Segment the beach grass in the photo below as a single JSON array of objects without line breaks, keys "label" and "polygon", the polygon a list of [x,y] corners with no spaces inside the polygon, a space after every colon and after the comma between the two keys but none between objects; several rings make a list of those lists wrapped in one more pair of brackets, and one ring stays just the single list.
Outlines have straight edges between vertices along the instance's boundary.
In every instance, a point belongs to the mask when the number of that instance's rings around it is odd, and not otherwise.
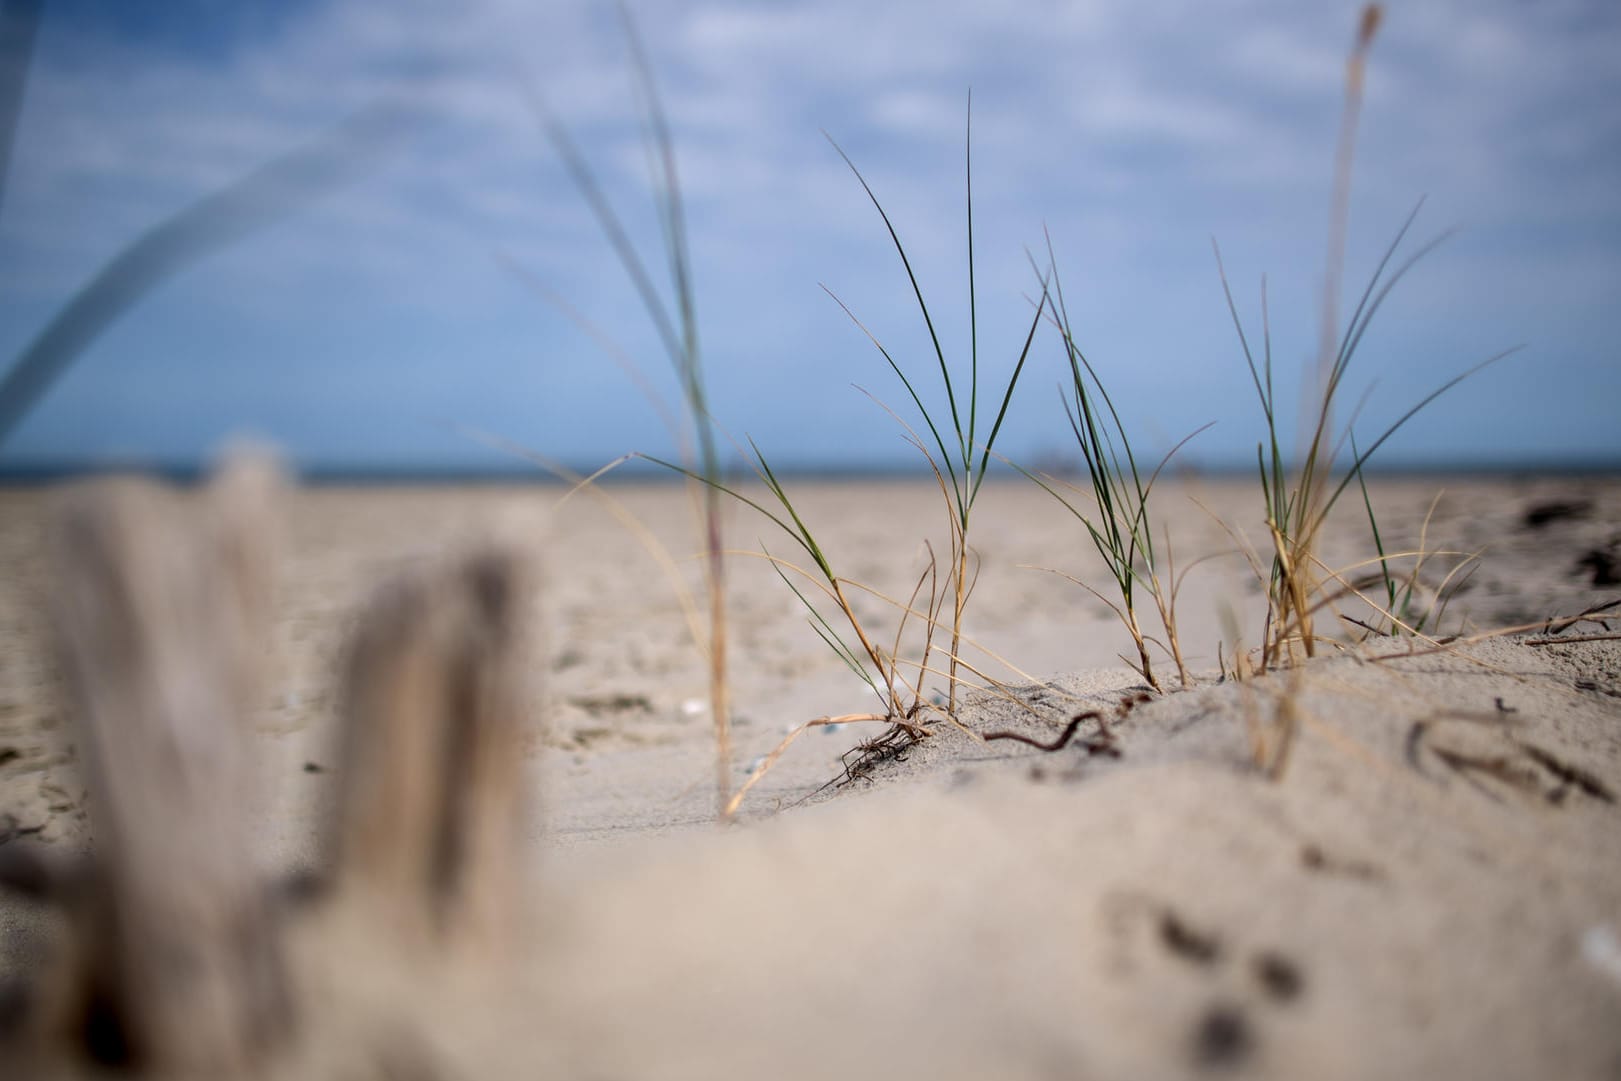
[{"label": "beach grass", "polygon": [[[1321,637],[1314,621],[1326,608],[1369,633],[1422,635],[1444,616],[1447,602],[1472,573],[1474,555],[1429,550],[1424,529],[1414,552],[1389,551],[1367,486],[1366,467],[1375,451],[1426,406],[1466,378],[1514,351],[1506,350],[1449,379],[1414,405],[1363,449],[1356,441],[1353,415],[1342,430],[1336,426],[1337,405],[1350,362],[1376,313],[1402,278],[1448,236],[1441,234],[1398,263],[1394,262],[1423,205],[1420,199],[1384,252],[1342,332],[1338,317],[1353,156],[1368,53],[1382,17],[1379,5],[1365,6],[1346,68],[1345,97],[1335,159],[1316,373],[1317,385],[1307,431],[1293,460],[1287,455],[1275,388],[1266,282],[1262,277],[1260,359],[1250,344],[1218,246],[1213,242],[1219,279],[1265,419],[1265,437],[1257,447],[1257,462],[1270,554],[1261,558],[1230,528],[1262,580],[1267,603],[1258,664],[1234,657],[1234,674],[1262,672],[1314,655]],[[1182,578],[1175,573],[1168,534],[1163,538],[1164,569],[1157,550],[1149,497],[1163,468],[1192,435],[1182,440],[1150,471],[1140,467],[1125,425],[1095,367],[1082,351],[1068,313],[1050,236],[1046,239],[1047,270],[1036,270],[1065,352],[1069,378],[1064,411],[1086,467],[1085,486],[1013,465],[1051,494],[1084,526],[1113,583],[1115,599],[1071,575],[1064,575],[1108,605],[1126,628],[1137,654],[1133,665],[1154,690],[1163,690],[1149,646],[1157,643],[1175,664],[1182,687],[1190,684],[1176,623],[1175,603]],[[1376,556],[1348,567],[1330,568],[1319,556],[1331,511],[1354,482],[1359,488]],[[1146,633],[1138,604],[1145,594],[1154,601],[1164,639],[1161,643]],[[1437,557],[1453,557],[1454,563],[1434,589],[1423,588],[1423,569]],[[1373,623],[1337,612],[1337,603],[1353,596],[1378,613]],[[1403,576],[1394,564],[1411,559],[1411,569]],[[1335,470],[1348,444],[1348,466]]]},{"label": "beach grass", "polygon": [[[965,121],[964,171],[968,337],[955,364],[938,330],[940,302],[926,297],[910,254],[888,210],[850,155],[828,136],[878,215],[903,271],[928,341],[923,369],[903,363],[836,293],[823,287],[879,352],[911,401],[904,414],[873,396],[924,459],[939,489],[949,528],[943,563],[933,548],[908,597],[888,596],[841,572],[763,449],[751,438],[736,447],[767,495],[751,494],[723,474],[703,376],[686,225],[670,131],[635,27],[626,15],[667,266],[669,301],[564,125],[541,108],[547,133],[647,310],[683,389],[683,460],[635,454],[687,478],[699,494],[709,617],[703,647],[709,657],[719,813],[724,819],[793,740],[810,727],[855,721],[887,723],[904,738],[924,738],[930,714],[959,723],[959,691],[972,677],[987,678],[965,660],[964,616],[980,569],[972,531],[976,503],[1043,319],[1054,325],[1064,351],[1066,417],[1087,469],[1084,487],[1013,465],[1055,497],[1082,525],[1108,571],[1114,597],[1071,577],[1115,612],[1130,636],[1136,659],[1128,662],[1156,692],[1167,688],[1155,665],[1156,649],[1171,661],[1180,687],[1192,685],[1175,614],[1180,582],[1168,534],[1156,531],[1151,496],[1162,471],[1198,428],[1149,469],[1140,462],[1116,405],[1080,344],[1067,307],[1050,236],[1044,268],[1032,260],[1040,293],[1004,384],[981,387],[974,223],[972,100]],[[1438,619],[1468,560],[1456,564],[1424,611],[1421,570],[1434,553],[1389,551],[1366,482],[1367,461],[1392,435],[1435,399],[1506,351],[1448,380],[1361,448],[1350,424],[1337,426],[1338,404],[1351,359],[1390,291],[1446,234],[1395,261],[1423,203],[1416,205],[1385,250],[1343,330],[1338,318],[1352,162],[1366,59],[1381,16],[1374,4],[1365,9],[1347,66],[1345,101],[1336,152],[1314,397],[1299,451],[1289,457],[1275,389],[1266,279],[1261,278],[1261,348],[1253,350],[1218,247],[1214,245],[1219,281],[1266,421],[1257,461],[1270,552],[1246,551],[1265,588],[1266,614],[1257,663],[1235,655],[1232,672],[1244,678],[1313,657],[1321,637],[1315,619],[1348,597],[1357,597],[1381,615],[1363,630],[1420,635]],[[727,708],[725,557],[719,506],[728,499],[764,515],[794,546],[789,559],[762,548],[742,554],[765,559],[807,613],[813,632],[876,696],[873,711],[816,718],[793,730],[734,794]],[[1354,482],[1361,492],[1376,556],[1343,569],[1326,566],[1320,555],[1330,512]],[[898,613],[892,642],[857,608],[856,594],[870,594]],[[943,702],[925,689],[931,675],[945,677]],[[1158,630],[1148,628],[1144,600],[1153,601]],[[1393,564],[1412,557],[1412,571],[1400,578]],[[909,627],[917,632],[909,657],[903,645]]]},{"label": "beach grass", "polygon": [[[1149,647],[1152,640],[1136,610],[1142,592],[1154,601],[1164,638],[1161,646],[1174,662],[1181,687],[1191,683],[1177,630],[1175,607],[1178,582],[1168,534],[1162,541],[1164,575],[1156,548],[1150,505],[1151,490],[1175,453],[1209,424],[1186,436],[1146,474],[1140,469],[1125,426],[1103,382],[1079,346],[1069,314],[1049,234],[1047,245],[1052,314],[1049,318],[1061,337],[1070,380],[1069,397],[1064,399],[1065,415],[1086,464],[1086,489],[1049,474],[1034,472],[1014,463],[1014,467],[1058,500],[1084,527],[1114,583],[1119,603],[1074,576],[1065,575],[1107,605],[1126,627],[1138,655],[1134,667],[1155,691],[1165,690],[1154,670]],[[1089,495],[1094,512],[1084,511],[1071,496],[1084,503]]]},{"label": "beach grass", "polygon": [[[940,489],[949,523],[947,565],[942,582],[932,548],[930,561],[907,600],[886,596],[838,573],[766,455],[751,438],[746,455],[755,474],[771,496],[771,507],[724,483],[677,463],[649,456],[650,460],[679,472],[758,511],[788,536],[809,562],[804,564],[763,553],[809,613],[816,633],[877,695],[883,712],[862,719],[886,718],[922,735],[914,719],[931,706],[922,686],[933,665],[935,628],[949,629],[950,645],[943,649],[947,687],[944,715],[955,718],[964,669],[962,624],[977,574],[977,558],[970,544],[973,510],[1048,301],[1045,288],[1016,356],[1011,374],[997,397],[981,398],[973,236],[971,105],[965,140],[965,175],[969,312],[968,372],[953,371],[904,242],[879,198],[852,159],[829,137],[830,143],[851,170],[880,217],[901,264],[928,334],[946,408],[930,410],[917,377],[911,374],[836,294],[828,293],[876,348],[901,382],[921,421],[921,431],[888,406],[880,403],[925,460]],[[886,652],[855,610],[851,590],[873,594],[900,612],[895,648]],[[898,648],[907,623],[915,617],[925,628],[920,655],[905,664],[918,673],[914,680],[904,675]],[[836,627],[794,580],[808,581],[837,610]],[[949,598],[949,620],[942,612]]]},{"label": "beach grass", "polygon": [[926,329],[947,408],[930,411],[916,381],[836,293],[827,292],[881,354],[904,387],[929,435],[927,441],[902,420],[912,443],[921,451],[943,491],[950,524],[948,587],[952,597],[947,712],[956,716],[962,648],[962,621],[973,588],[971,533],[972,514],[1010,405],[1050,299],[1047,280],[1042,279],[1040,296],[993,417],[985,410],[989,430],[982,425],[979,360],[978,297],[975,280],[972,137],[972,96],[967,107],[964,157],[968,326],[966,387],[961,370],[955,374],[903,241],[878,197],[851,157],[828,135],[828,140],[854,175],[880,217],[900,262]]},{"label": "beach grass", "polygon": [[[1261,357],[1259,364],[1244,328],[1220,252],[1213,240],[1220,284],[1266,421],[1265,439],[1257,445],[1257,466],[1271,551],[1266,578],[1267,609],[1259,671],[1314,656],[1320,639],[1314,621],[1316,613],[1335,598],[1335,590],[1324,588],[1340,576],[1321,561],[1319,554],[1329,514],[1351,484],[1362,482],[1371,456],[1415,415],[1465,379],[1516,350],[1502,351],[1442,383],[1382,431],[1365,449],[1355,445],[1350,423],[1342,430],[1336,426],[1336,409],[1349,365],[1375,315],[1392,290],[1415,265],[1448,237],[1443,232],[1391,267],[1424,203],[1420,199],[1386,248],[1343,331],[1339,328],[1338,299],[1343,272],[1352,167],[1368,52],[1382,18],[1379,5],[1366,6],[1347,65],[1345,97],[1335,161],[1314,396],[1309,431],[1292,466],[1287,462],[1273,377],[1272,347],[1265,278],[1261,281]],[[1382,567],[1389,569],[1375,516],[1371,524]],[[1352,447],[1349,464],[1336,474],[1335,463],[1348,443]],[[1393,606],[1397,600],[1394,591],[1386,591]]]},{"label": "beach grass", "polygon": [[[623,19],[632,51],[654,173],[653,184],[674,302],[668,303],[593,170],[560,120],[536,103],[546,132],[650,317],[683,388],[688,453],[681,462],[641,452],[635,455],[686,477],[702,495],[701,518],[706,550],[707,638],[717,755],[717,800],[721,818],[731,817],[745,794],[802,730],[819,725],[865,721],[890,723],[911,739],[928,735],[919,716],[938,707],[923,689],[929,675],[944,674],[948,685],[944,715],[955,718],[959,685],[964,679],[962,620],[978,569],[968,540],[972,512],[1045,304],[1039,305],[993,417],[980,397],[973,245],[971,127],[966,151],[970,333],[970,364],[965,390],[954,378],[905,248],[879,200],[848,155],[834,144],[881,216],[905,270],[930,335],[950,415],[949,426],[926,407],[915,381],[837,296],[833,298],[877,346],[911,397],[930,436],[927,440],[891,411],[938,481],[951,523],[947,570],[942,577],[933,551],[908,598],[891,597],[839,573],[762,449],[750,439],[743,455],[771,499],[757,501],[723,476],[703,378],[685,218],[670,133],[651,72],[631,18]],[[720,501],[729,498],[762,514],[788,537],[800,554],[791,560],[761,551],[778,575],[806,610],[815,633],[875,694],[879,707],[872,712],[814,719],[798,729],[765,759],[737,792],[731,792],[725,644],[726,599]],[[870,594],[900,613],[889,649],[858,612],[853,593]],[[914,619],[923,630],[916,654],[902,661],[902,640]],[[935,633],[948,622],[942,612],[950,598],[950,649],[937,646]],[[943,668],[935,663],[936,652],[945,653]]]},{"label": "beach grass", "polygon": [[587,160],[575,144],[565,125],[537,98],[535,105],[548,137],[638,295],[679,382],[689,438],[688,455],[693,464],[680,470],[693,479],[703,550],[708,619],[700,645],[708,660],[710,709],[716,749],[715,782],[718,814],[724,818],[731,803],[731,750],[727,640],[726,550],[721,503],[722,469],[704,375],[686,219],[672,136],[642,40],[626,7],[619,9],[636,79],[636,86],[648,143],[652,190],[659,223],[671,298],[665,296]]},{"label": "beach grass", "polygon": [[[978,555],[971,546],[972,514],[1016,389],[1050,300],[1046,280],[992,418],[987,398],[982,420],[973,216],[972,105],[970,97],[966,116],[964,161],[969,331],[967,383],[950,362],[908,252],[891,218],[859,167],[830,135],[828,141],[850,169],[879,216],[901,264],[927,332],[946,409],[930,410],[915,378],[836,293],[823,287],[857,328],[870,340],[906,390],[927,437],[887,404],[873,398],[902,429],[905,437],[925,460],[940,491],[949,521],[947,567],[943,583],[932,545],[927,564],[905,602],[838,574],[759,446],[749,440],[751,465],[775,501],[775,511],[731,488],[709,483],[773,521],[811,561],[808,567],[764,553],[786,585],[810,614],[812,627],[832,651],[873,691],[882,706],[878,712],[818,718],[797,727],[754,770],[730,805],[730,811],[801,733],[815,726],[851,722],[884,721],[892,726],[876,743],[927,736],[924,715],[935,710],[956,724],[963,670],[985,677],[964,659],[963,618],[978,575]],[[884,651],[851,603],[851,590],[869,593],[900,612],[892,649]],[[839,627],[826,617],[794,581],[795,576],[810,582],[837,610]],[[919,620],[923,634],[917,657],[902,662],[901,643],[910,619]],[[945,675],[947,690],[943,710],[924,693],[928,675]],[[936,628],[950,632],[944,672],[932,665]],[[942,613],[948,597],[951,609],[948,621]],[[854,646],[844,636],[845,630],[854,636]]]}]

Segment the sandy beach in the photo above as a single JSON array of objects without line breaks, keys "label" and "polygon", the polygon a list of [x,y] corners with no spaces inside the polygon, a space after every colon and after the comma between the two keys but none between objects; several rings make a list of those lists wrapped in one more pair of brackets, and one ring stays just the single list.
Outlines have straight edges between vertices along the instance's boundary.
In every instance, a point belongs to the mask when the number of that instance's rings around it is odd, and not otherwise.
[{"label": "sandy beach", "polygon": [[[1478,560],[1431,633],[1449,636],[1447,649],[1407,636],[1369,640],[1349,622],[1333,627],[1346,643],[1293,670],[1237,683],[1219,667],[1260,642],[1265,600],[1236,543],[1265,537],[1258,491],[1249,480],[1173,480],[1157,496],[1180,569],[1179,631],[1194,686],[1146,696],[1116,615],[1065,574],[1103,590],[1108,580],[1078,521],[1033,485],[1004,479],[986,485],[971,540],[983,563],[965,623],[965,657],[1003,689],[968,693],[961,724],[851,771],[849,752],[881,725],[809,730],[750,791],[732,825],[717,827],[707,679],[680,597],[702,583],[690,493],[676,485],[612,484],[557,506],[557,486],[302,488],[287,495],[265,706],[254,727],[253,855],[269,876],[314,866],[336,770],[334,677],[359,605],[377,580],[492,531],[521,545],[540,569],[523,774],[533,804],[523,832],[529,892],[518,940],[471,971],[422,973],[318,917],[293,932],[317,1011],[277,1076],[485,1078],[935,1077],[1616,1078],[1621,1069],[1621,645],[1596,621],[1500,638],[1482,633],[1567,616],[1621,597],[1621,481],[1603,477],[1385,478],[1371,487],[1387,551],[1429,550],[1433,586],[1465,555]],[[58,703],[44,619],[46,491],[0,491],[0,843],[83,848],[90,824],[67,719]],[[734,785],[803,721],[873,708],[873,695],[816,636],[796,598],[758,553],[795,554],[772,524],[738,506],[728,528]],[[947,533],[939,492],[923,479],[795,482],[797,504],[844,576],[904,598]],[[47,962],[55,924],[34,904],[0,895],[0,979],[25,980]],[[1343,568],[1374,554],[1360,500],[1345,500],[1326,535],[1324,562]],[[1253,748],[1293,728],[1291,751],[1278,777],[1256,766]],[[1008,730],[1049,742],[1080,714],[1092,715],[1059,751],[983,736]],[[871,595],[857,605],[882,635],[894,634],[895,611]],[[620,519],[626,512],[648,529],[652,548]]]}]

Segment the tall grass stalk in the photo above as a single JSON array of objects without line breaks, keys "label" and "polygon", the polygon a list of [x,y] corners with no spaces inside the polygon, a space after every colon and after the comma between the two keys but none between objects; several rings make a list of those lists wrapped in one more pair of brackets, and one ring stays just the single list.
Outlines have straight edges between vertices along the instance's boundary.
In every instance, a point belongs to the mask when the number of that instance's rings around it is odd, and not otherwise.
[{"label": "tall grass stalk", "polygon": [[709,604],[705,651],[708,657],[710,702],[716,748],[715,777],[718,816],[725,818],[730,802],[731,770],[725,554],[721,505],[721,467],[704,379],[684,207],[670,129],[640,36],[623,4],[619,9],[631,55],[640,109],[645,124],[652,191],[662,231],[663,255],[674,305],[667,301],[594,173],[561,121],[537,100],[536,107],[548,137],[635,289],[678,379],[695,450],[694,469],[683,471],[703,482],[694,486],[704,546],[705,589]]},{"label": "tall grass stalk", "polygon": [[1265,278],[1261,282],[1262,360],[1258,365],[1236,307],[1219,248],[1213,244],[1222,287],[1265,416],[1267,440],[1257,448],[1257,463],[1272,551],[1267,587],[1268,607],[1260,667],[1262,671],[1301,653],[1313,657],[1317,640],[1312,616],[1324,569],[1318,559],[1322,530],[1331,510],[1352,481],[1359,480],[1370,456],[1424,407],[1474,373],[1516,350],[1502,351],[1447,381],[1402,415],[1365,449],[1354,453],[1349,467],[1334,481],[1334,464],[1345,436],[1334,433],[1334,403],[1351,360],[1375,314],[1392,289],[1418,261],[1447,238],[1445,232],[1425,244],[1387,275],[1392,261],[1423,205],[1420,200],[1385,251],[1342,334],[1338,329],[1337,299],[1342,277],[1352,161],[1368,51],[1382,16],[1378,4],[1365,7],[1347,67],[1345,102],[1337,147],[1316,374],[1316,414],[1294,470],[1286,466],[1272,375],[1272,353]]},{"label": "tall grass stalk", "polygon": [[906,250],[891,219],[858,167],[830,135],[827,139],[849,167],[880,216],[899,257],[927,331],[950,417],[949,429],[930,412],[914,382],[881,342],[830,289],[829,294],[875,346],[905,387],[929,434],[931,444],[918,443],[942,483],[950,518],[950,588],[953,598],[948,699],[948,713],[956,715],[963,617],[972,587],[969,575],[971,515],[990,462],[991,455],[1049,299],[1046,283],[992,422],[981,442],[978,346],[973,217],[971,96],[965,133],[965,172],[969,338],[969,367],[966,391],[958,387],[932,316]]}]

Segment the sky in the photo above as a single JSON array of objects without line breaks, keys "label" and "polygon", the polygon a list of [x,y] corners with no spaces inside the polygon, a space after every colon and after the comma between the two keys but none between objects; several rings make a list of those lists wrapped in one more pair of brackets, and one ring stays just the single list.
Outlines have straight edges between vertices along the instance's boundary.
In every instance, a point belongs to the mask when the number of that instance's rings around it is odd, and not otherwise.
[{"label": "sky", "polygon": [[[634,451],[668,456],[679,446],[678,385],[642,302],[548,136],[544,115],[566,127],[670,304],[669,282],[632,54],[614,5],[590,0],[265,0],[44,0],[0,204],[0,364],[13,365],[51,318],[122,249],[183,208],[359,119],[384,117],[352,141],[338,181],[271,200],[273,211],[177,268],[86,343],[0,447],[0,467],[203,462],[234,438],[254,437],[309,470],[483,470],[515,466],[514,446],[587,468]],[[757,445],[776,467],[886,469],[920,465],[902,424],[920,425],[912,401],[862,327],[884,344],[938,418],[949,415],[922,316],[884,224],[833,142],[859,167],[904,243],[961,395],[966,393],[977,325],[981,441],[1026,337],[1050,238],[1074,334],[1146,458],[1209,423],[1181,452],[1189,465],[1239,468],[1252,461],[1265,424],[1216,269],[1216,240],[1252,345],[1260,345],[1262,275],[1286,436],[1313,377],[1327,260],[1334,153],[1358,5],[1324,0],[1030,1],[1001,5],[933,0],[636,0],[630,7],[669,121],[684,204],[703,375],[723,447]],[[1343,323],[1409,211],[1425,200],[1404,251],[1451,231],[1390,293],[1350,364],[1336,424],[1352,421],[1364,445],[1445,380],[1510,347],[1522,347],[1438,399],[1381,448],[1379,461],[1395,467],[1621,466],[1621,364],[1613,331],[1621,280],[1621,9],[1609,0],[1430,0],[1390,5],[1371,52],[1353,172],[1340,318]],[[1078,461],[1060,394],[1069,377],[1061,338],[1048,326],[1036,333],[996,449],[1041,467]],[[971,95],[975,305],[969,303],[964,143]]]}]

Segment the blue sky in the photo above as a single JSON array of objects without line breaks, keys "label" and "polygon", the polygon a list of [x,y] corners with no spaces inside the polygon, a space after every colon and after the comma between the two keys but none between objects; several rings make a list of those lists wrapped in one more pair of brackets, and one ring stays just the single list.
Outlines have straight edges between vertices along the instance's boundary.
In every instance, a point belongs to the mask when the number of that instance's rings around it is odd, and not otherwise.
[{"label": "blue sky", "polygon": [[[660,398],[676,391],[635,295],[549,147],[532,102],[541,95],[574,132],[649,259],[660,266],[630,62],[612,5],[581,0],[170,2],[46,0],[0,213],[0,359],[16,357],[55,309],[116,251],[166,215],[378,102],[406,103],[415,118],[352,179],[169,280],[95,341],[0,448],[0,466],[68,461],[192,461],[243,432],[278,443],[296,463],[342,468],[501,467],[510,459],[466,434],[472,429],[583,465],[635,450],[668,454],[673,439],[636,383],[532,284],[564,297],[633,356]],[[906,395],[877,352],[821,287],[834,291],[929,388],[936,372],[906,280],[875,211],[821,132],[832,134],[863,170],[907,244],[953,364],[968,363],[963,171],[964,102],[973,91],[975,223],[981,376],[994,395],[1019,349],[1035,279],[1025,256],[1050,229],[1076,333],[1144,448],[1165,447],[1204,423],[1189,460],[1220,466],[1252,461],[1262,419],[1221,294],[1210,239],[1218,239],[1244,316],[1258,325],[1260,275],[1267,276],[1282,403],[1292,407],[1314,346],[1344,59],[1358,15],[1355,3],[1196,0],[1156,3],[672,2],[633,5],[671,118],[688,208],[704,354],[717,421],[783,465],[865,467],[914,462],[899,428],[853,384],[898,408]],[[1526,348],[1442,398],[1385,448],[1387,465],[1621,462],[1621,370],[1613,332],[1621,275],[1621,7],[1606,1],[1435,0],[1392,7],[1372,53],[1355,173],[1346,282],[1352,299],[1411,206],[1427,195],[1414,239],[1459,230],[1391,295],[1350,370],[1348,404],[1369,393],[1357,428],[1365,439],[1446,378],[1513,344]],[[1055,335],[1040,334],[1002,439],[1009,455],[1044,462],[1074,452],[1057,396],[1064,357]]]}]

